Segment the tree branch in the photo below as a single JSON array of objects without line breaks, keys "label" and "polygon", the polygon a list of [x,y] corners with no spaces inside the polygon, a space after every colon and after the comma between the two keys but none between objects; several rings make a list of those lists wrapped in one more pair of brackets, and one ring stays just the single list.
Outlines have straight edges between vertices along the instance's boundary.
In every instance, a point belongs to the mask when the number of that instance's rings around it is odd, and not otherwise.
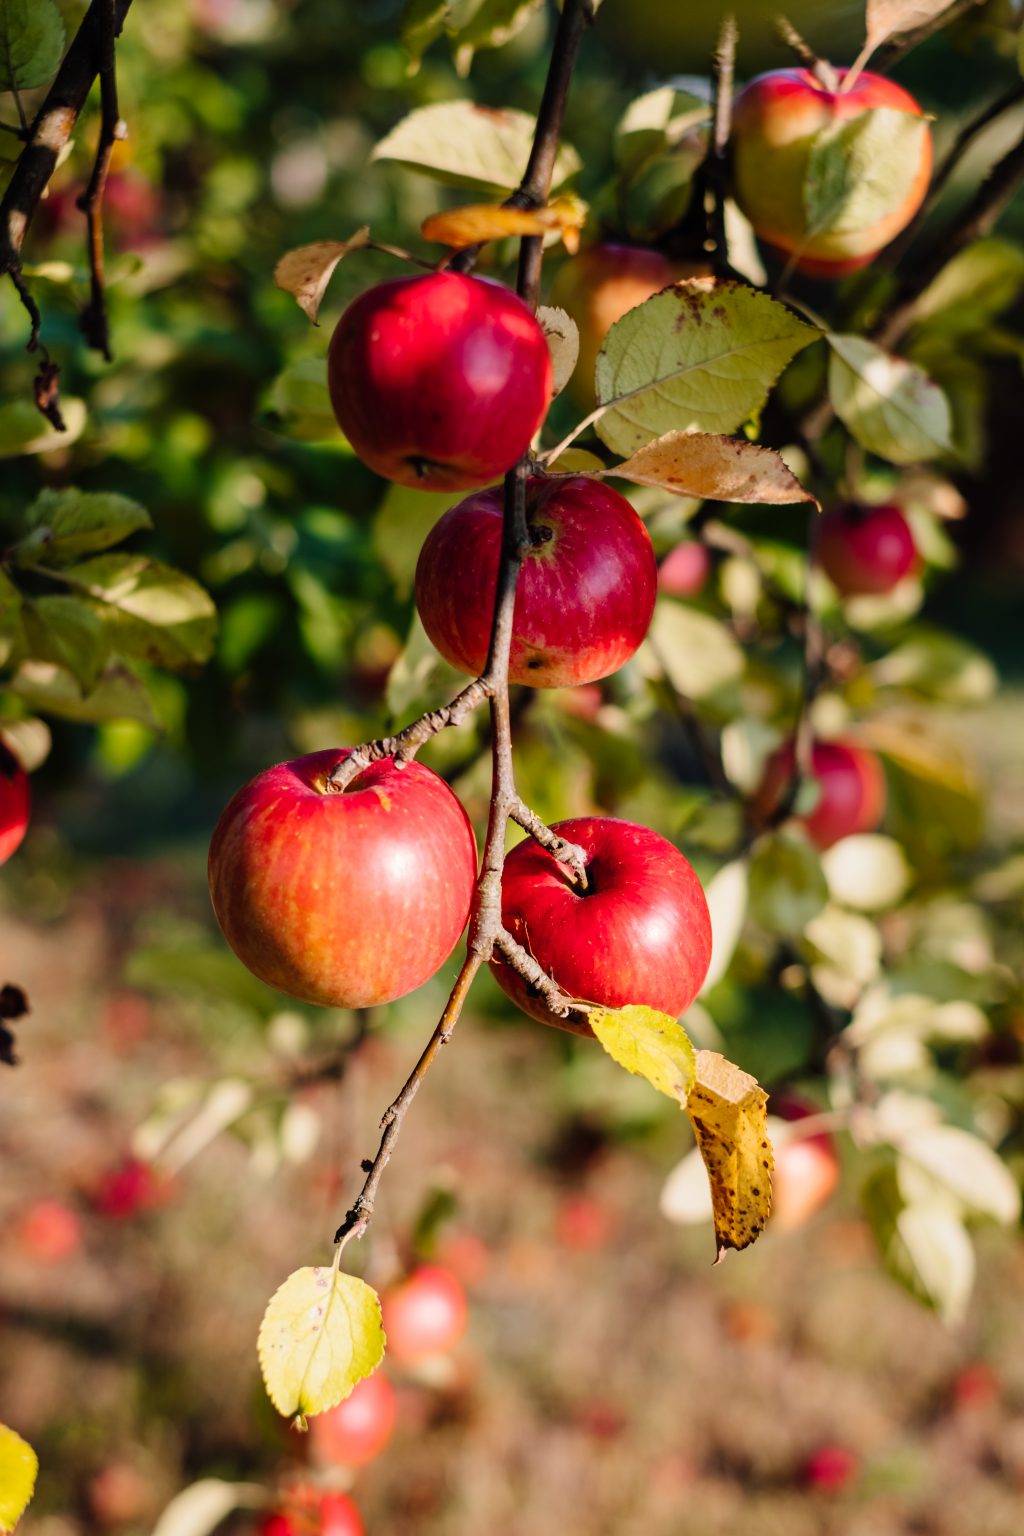
[{"label": "tree branch", "polygon": [[102,354],[107,361],[112,361],[105,296],[102,203],[114,144],[125,137],[126,127],[119,115],[116,77],[115,44],[119,29],[115,12],[116,0],[96,0],[99,5],[99,44],[101,59],[99,70],[101,93],[101,128],[93,169],[88,186],[77,202],[87,218],[87,244],[90,272],[90,300],[80,318],[80,325],[87,343]]},{"label": "tree branch", "polygon": [[707,208],[706,245],[709,249],[715,275],[721,279],[735,276],[729,260],[725,223],[725,206],[727,187],[729,142],[731,133],[735,60],[738,32],[734,16],[728,12],[723,19],[714,58],[714,111],[712,140],[708,152],[705,189]]}]

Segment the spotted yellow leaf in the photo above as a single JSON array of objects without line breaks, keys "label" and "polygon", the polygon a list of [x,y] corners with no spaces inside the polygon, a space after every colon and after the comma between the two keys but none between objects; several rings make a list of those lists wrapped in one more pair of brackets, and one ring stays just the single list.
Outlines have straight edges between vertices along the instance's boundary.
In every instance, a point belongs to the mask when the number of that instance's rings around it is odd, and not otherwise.
[{"label": "spotted yellow leaf", "polygon": [[14,1431],[0,1423],[0,1533],[11,1533],[32,1499],[38,1470],[38,1460],[33,1448]]},{"label": "spotted yellow leaf", "polygon": [[771,1206],[771,1181],[774,1159],[767,1128],[766,1095],[754,1078],[717,1053],[704,1050],[696,1052],[696,1075],[686,1106],[710,1180],[719,1261],[727,1249],[742,1249],[754,1242],[765,1225]]},{"label": "spotted yellow leaf", "polygon": [[614,1010],[597,1009],[589,1013],[588,1020],[595,1035],[607,1053],[630,1072],[643,1077],[660,1092],[685,1104],[694,1083],[695,1067],[694,1049],[686,1033],[673,1017],[646,1006],[630,1005]]},{"label": "spotted yellow leaf", "polygon": [[383,1358],[385,1345],[379,1298],[374,1290],[361,1279],[342,1273],[335,1267],[304,1267],[291,1274],[270,1300],[259,1330],[258,1351],[263,1379],[270,1399],[282,1415],[303,1420],[306,1415],[324,1412],[346,1398],[359,1381],[373,1372]]}]

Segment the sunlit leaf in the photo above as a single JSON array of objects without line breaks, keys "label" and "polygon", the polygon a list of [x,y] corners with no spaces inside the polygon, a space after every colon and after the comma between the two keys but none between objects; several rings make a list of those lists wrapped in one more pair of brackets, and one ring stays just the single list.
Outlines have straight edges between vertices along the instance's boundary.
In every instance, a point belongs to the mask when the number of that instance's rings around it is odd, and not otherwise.
[{"label": "sunlit leaf", "polygon": [[1016,1180],[997,1153],[978,1137],[958,1127],[940,1124],[909,1129],[895,1141],[903,1157],[909,1159],[957,1199],[966,1212],[987,1216],[1004,1225],[1012,1226],[1020,1219],[1021,1193]]},{"label": "sunlit leaf", "polygon": [[723,978],[728,970],[743,930],[748,905],[749,865],[745,859],[736,859],[724,865],[705,886],[705,894],[711,919],[713,941],[711,962],[699,995],[705,994]]},{"label": "sunlit leaf", "polygon": [[72,674],[86,694],[94,687],[109,653],[109,644],[102,622],[93,608],[80,598],[62,594],[53,594],[25,600],[23,618],[28,653],[34,658],[57,663]]},{"label": "sunlit leaf", "polygon": [[563,309],[552,306],[540,306],[537,311],[537,319],[545,335],[552,361],[553,391],[556,396],[563,389],[574,371],[578,360],[580,344],[579,330],[575,322]]},{"label": "sunlit leaf", "polygon": [[127,497],[107,492],[82,492],[71,488],[61,490],[45,489],[31,505],[26,516],[29,533],[14,549],[14,561],[20,565],[62,565],[109,548],[136,532],[153,528],[151,517],[144,507]]},{"label": "sunlit leaf", "polygon": [[207,660],[212,652],[217,626],[216,609],[208,594],[191,578],[144,555],[105,555],[64,569],[63,580],[93,598],[108,628],[113,648],[137,659],[169,667],[189,667]]},{"label": "sunlit leaf", "polygon": [[873,49],[878,47],[891,36],[911,31],[934,20],[950,7],[952,0],[867,0],[866,13],[867,40]]},{"label": "sunlit leaf", "polygon": [[274,281],[279,288],[292,294],[301,308],[314,323],[318,322],[319,309],[331,277],[341,260],[351,252],[365,247],[369,243],[370,233],[369,226],[363,226],[345,241],[320,241],[290,251],[277,262],[274,271]]},{"label": "sunlit leaf", "polygon": [[819,853],[805,837],[786,831],[779,831],[760,839],[752,857],[749,881],[752,916],[769,932],[793,936],[801,934],[806,926],[824,908],[828,893]]},{"label": "sunlit leaf", "polygon": [[587,1016],[595,1035],[607,1053],[617,1062],[633,1074],[641,1076],[662,1094],[685,1103],[694,1081],[695,1060],[693,1047],[684,1029],[675,1019],[652,1008],[640,1005],[631,1005],[616,1009],[596,1009]]},{"label": "sunlit leaf", "polygon": [[52,0],[0,0],[0,91],[25,90],[44,84],[56,73],[64,50],[65,30],[60,13]]},{"label": "sunlit leaf", "polygon": [[944,393],[919,366],[889,354],[870,341],[857,336],[830,334],[829,391],[834,410],[855,438],[870,451],[897,464],[910,464],[952,452],[950,407]]},{"label": "sunlit leaf", "polygon": [[462,76],[468,75],[475,51],[484,48],[499,48],[511,41],[543,6],[545,0],[483,0],[474,8],[467,23],[455,28],[453,34],[456,43],[455,56],[457,71]]},{"label": "sunlit leaf", "polygon": [[658,677],[663,670],[674,688],[687,698],[701,699],[734,682],[742,675],[745,663],[743,650],[724,624],[690,605],[662,597],[657,603],[647,642],[637,655],[637,664],[646,675]]},{"label": "sunlit leaf", "polygon": [[696,1053],[696,1079],[686,1106],[710,1180],[719,1260],[727,1249],[742,1249],[754,1242],[764,1227],[771,1208],[771,1178],[774,1160],[767,1128],[767,1095],[754,1078],[717,1053],[703,1050]]},{"label": "sunlit leaf", "polygon": [[845,906],[862,911],[880,911],[895,905],[905,893],[912,881],[912,873],[903,850],[894,839],[878,834],[859,834],[842,839],[822,854],[821,862],[831,897]]},{"label": "sunlit leaf", "polygon": [[377,1292],[359,1278],[342,1273],[337,1267],[304,1267],[291,1274],[270,1300],[259,1331],[258,1350],[262,1374],[269,1397],[279,1412],[288,1418],[323,1412],[345,1399],[359,1381],[373,1372],[384,1356],[385,1341]]},{"label": "sunlit leaf", "polygon": [[[529,160],[535,127],[534,118],[517,110],[485,108],[468,101],[453,101],[420,107],[401,120],[373,151],[372,159],[390,159],[443,182],[493,192],[510,192],[519,185]],[[570,146],[563,143],[557,155],[552,185],[556,188],[579,169],[579,158]]]},{"label": "sunlit leaf", "polygon": [[884,1167],[870,1177],[861,1198],[883,1260],[889,1272],[920,1300],[937,1310],[948,1324],[962,1320],[974,1282],[975,1266],[973,1246],[956,1208],[940,1198],[930,1202],[909,1204],[905,1203],[895,1168]]},{"label": "sunlit leaf", "polygon": [[766,505],[816,501],[812,493],[803,487],[776,452],[741,439],[699,432],[673,431],[655,439],[606,472],[608,476],[622,478],[638,483],[660,487],[674,494],[697,498]]},{"label": "sunlit leaf", "polygon": [[259,1508],[266,1500],[266,1489],[260,1485],[235,1483],[210,1478],[198,1481],[185,1488],[170,1501],[153,1526],[151,1536],[209,1536],[236,1508]]},{"label": "sunlit leaf", "polygon": [[14,399],[0,406],[0,459],[39,454],[71,446],[81,435],[86,425],[87,409],[84,401],[75,397],[61,397],[61,408],[65,430],[59,430],[41,415],[33,402],[27,399]]},{"label": "sunlit leaf", "polygon": [[6,685],[10,691],[38,711],[85,723],[98,723],[127,719],[134,720],[154,731],[161,730],[161,724],[142,680],[127,661],[115,657],[107,666],[93,689],[84,693],[72,673],[54,663],[33,660],[24,662]]},{"label": "sunlit leaf", "polygon": [[0,728],[0,741],[11,750],[28,774],[36,771],[48,757],[52,743],[52,736],[49,728],[43,720],[29,716],[21,719],[5,720]]},{"label": "sunlit leaf", "polygon": [[815,136],[809,152],[803,194],[808,236],[859,233],[889,217],[908,201],[920,170],[922,141],[930,132],[925,118],[903,111],[882,107],[863,112],[852,118],[830,123]]},{"label": "sunlit leaf", "polygon": [[38,1469],[38,1459],[32,1447],[13,1430],[0,1423],[0,1534],[12,1532],[33,1497]]}]

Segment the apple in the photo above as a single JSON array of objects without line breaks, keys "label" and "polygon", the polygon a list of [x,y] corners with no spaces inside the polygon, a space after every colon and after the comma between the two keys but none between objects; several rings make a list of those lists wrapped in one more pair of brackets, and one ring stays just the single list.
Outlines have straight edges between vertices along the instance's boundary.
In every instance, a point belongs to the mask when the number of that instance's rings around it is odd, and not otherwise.
[{"label": "apple", "polygon": [[[822,851],[847,836],[873,830],[881,822],[885,801],[885,776],[880,760],[872,751],[853,742],[837,740],[813,742],[811,754],[811,775],[820,785],[819,799],[813,810],[793,818]],[[755,794],[752,807],[755,817],[761,821],[766,820],[786,793],[795,772],[795,753],[792,741],[787,741],[768,758],[760,786]]]},{"label": "apple", "polygon": [[345,1493],[328,1491],[310,1486],[295,1490],[289,1495],[287,1512],[274,1511],[261,1522],[258,1536],[365,1536],[363,1522],[353,1501]]},{"label": "apple", "polygon": [[814,526],[814,554],[819,564],[842,596],[889,593],[916,566],[918,557],[911,528],[900,506],[887,504],[875,506],[843,505],[831,509],[818,518]]},{"label": "apple", "polygon": [[87,1485],[86,1496],[90,1511],[98,1524],[103,1527],[151,1524],[153,1497],[152,1479],[146,1476],[142,1469],[128,1460],[108,1462],[92,1476]]},{"label": "apple", "polygon": [[15,756],[0,739],[0,865],[7,861],[23,841],[28,825],[30,812],[30,793],[28,777]]},{"label": "apple", "polygon": [[658,589],[666,595],[675,598],[688,598],[698,595],[705,585],[711,570],[711,560],[707,548],[696,540],[687,540],[676,545],[662,560],[658,569]]},{"label": "apple", "polygon": [[[689,1007],[704,981],[710,963],[712,942],[710,918],[702,887],[690,864],[673,844],[649,829],[609,817],[583,817],[560,822],[552,829],[585,851],[588,888],[582,893],[566,868],[531,838],[520,843],[507,858],[503,875],[502,919],[506,928],[568,995],[612,1008],[641,1003],[675,1017]],[[496,954],[490,963],[501,988],[533,1019],[590,1036],[588,1025],[558,1019],[529,985]]]},{"label": "apple", "polygon": [[493,281],[448,271],[386,281],[365,292],[346,309],[333,333],[328,356],[328,387],[338,423],[360,458],[374,471],[395,483],[430,491],[463,491],[477,488],[501,477],[523,456],[545,417],[552,394],[552,368],[546,339],[534,315],[517,296]]},{"label": "apple", "polygon": [[559,1206],[556,1221],[556,1237],[561,1246],[577,1252],[595,1251],[607,1246],[613,1239],[619,1224],[617,1212],[607,1201],[585,1193],[565,1195]]},{"label": "apple", "polygon": [[476,877],[476,841],[465,810],[441,778],[417,761],[399,769],[391,758],[370,765],[341,793],[329,789],[330,772],[349,755],[347,749],[330,749],[276,765],[260,773],[236,794],[220,817],[209,848],[209,886],[214,911],[229,946],[255,976],[293,998],[329,1006],[355,1008],[393,1001],[428,980],[448,958],[466,924]]},{"label": "apple", "polygon": [[151,1164],[133,1157],[126,1157],[117,1165],[103,1174],[92,1191],[92,1204],[99,1214],[113,1220],[126,1220],[166,1203],[172,1189],[168,1180],[158,1174]]},{"label": "apple", "polygon": [[708,265],[674,262],[659,250],[616,243],[596,244],[563,262],[552,285],[550,303],[565,310],[579,327],[580,347],[576,368],[567,387],[572,398],[586,411],[595,405],[595,369],[598,355],[610,327],[629,311],[679,279],[708,274]]},{"label": "apple", "polygon": [[733,178],[736,201],[761,238],[795,259],[797,267],[813,276],[838,277],[864,266],[905,228],[922,203],[928,187],[932,162],[931,132],[925,123],[916,154],[908,157],[903,141],[894,136],[890,152],[878,152],[871,169],[873,183],[884,185],[889,194],[868,225],[857,220],[855,210],[837,221],[838,227],[816,233],[809,225],[804,204],[804,189],[816,137],[873,109],[888,108],[923,119],[922,108],[908,92],[891,80],[864,70],[846,92],[841,87],[847,71],[836,71],[839,89],[830,90],[807,68],[772,70],[753,79],[738,96],[734,105],[732,135]]},{"label": "apple", "polygon": [[772,1177],[772,1197],[771,1220],[775,1229],[792,1230],[801,1226],[830,1200],[840,1182],[840,1164],[833,1138],[823,1131],[801,1137],[798,1121],[819,1114],[817,1106],[789,1095],[770,1101],[769,1113],[795,1126],[790,1140],[784,1132],[774,1138],[774,1169]]},{"label": "apple", "polygon": [[27,1207],[22,1213],[15,1226],[16,1244],[26,1256],[44,1263],[56,1263],[68,1258],[80,1249],[82,1234],[80,1217],[71,1207],[57,1200],[39,1200]]},{"label": "apple", "polygon": [[462,1285],[449,1270],[440,1265],[431,1264],[418,1267],[402,1281],[386,1290],[381,1298],[383,1320],[388,1352],[395,1362],[411,1365],[451,1351],[465,1333],[468,1321],[468,1305]]},{"label": "apple", "polygon": [[803,1480],[809,1489],[830,1494],[839,1493],[850,1487],[858,1475],[860,1464],[856,1454],[844,1446],[836,1444],[822,1444],[808,1457],[803,1470]]},{"label": "apple", "polygon": [[348,1397],[331,1410],[310,1419],[311,1442],[314,1454],[319,1461],[357,1467],[372,1461],[386,1446],[394,1430],[396,1419],[396,1401],[394,1389],[388,1379],[378,1370],[357,1384]]},{"label": "apple", "polygon": [[[547,689],[593,682],[616,671],[637,650],[649,627],[656,597],[657,569],[650,537],[640,517],[624,497],[599,481],[583,476],[530,478],[527,484],[527,517],[530,541],[516,590],[509,680]],[[503,490],[496,487],[475,493],[445,512],[428,536],[419,555],[415,583],[417,607],[428,636],[446,660],[474,677],[483,671],[487,657],[502,544]]]}]

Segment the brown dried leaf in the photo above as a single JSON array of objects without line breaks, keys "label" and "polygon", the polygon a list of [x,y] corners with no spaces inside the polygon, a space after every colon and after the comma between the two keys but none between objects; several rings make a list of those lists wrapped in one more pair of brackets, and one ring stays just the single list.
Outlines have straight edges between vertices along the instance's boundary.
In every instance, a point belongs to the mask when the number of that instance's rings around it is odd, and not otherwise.
[{"label": "brown dried leaf", "polygon": [[872,49],[876,48],[892,36],[909,32],[932,21],[950,7],[952,0],[867,0],[866,15],[866,40]]},{"label": "brown dried leaf", "polygon": [[455,248],[461,248],[502,238],[541,235],[557,230],[570,254],[578,247],[578,236],[586,215],[586,205],[573,195],[554,200],[541,209],[525,210],[494,204],[471,204],[432,215],[422,223],[421,232],[426,239]]},{"label": "brown dried leaf", "polygon": [[552,362],[554,394],[560,393],[572,375],[578,361],[580,342],[578,327],[565,310],[552,306],[541,306],[537,308],[536,317],[546,337]]},{"label": "brown dried leaf", "polygon": [[727,1249],[742,1249],[753,1243],[763,1229],[771,1208],[771,1176],[775,1160],[767,1129],[767,1095],[754,1078],[717,1053],[704,1050],[696,1052],[696,1080],[685,1104],[711,1184],[718,1263]]},{"label": "brown dried leaf", "polygon": [[695,498],[769,505],[816,501],[812,493],[803,487],[776,452],[743,440],[715,434],[673,431],[653,440],[605,473],[609,476],[627,479],[640,484],[656,486],[676,494]]},{"label": "brown dried leaf", "polygon": [[339,262],[350,252],[368,246],[370,238],[369,226],[364,226],[346,241],[322,241],[303,246],[289,252],[279,260],[274,269],[274,280],[278,287],[294,296],[300,307],[314,323],[318,324],[318,312],[330,279]]}]

